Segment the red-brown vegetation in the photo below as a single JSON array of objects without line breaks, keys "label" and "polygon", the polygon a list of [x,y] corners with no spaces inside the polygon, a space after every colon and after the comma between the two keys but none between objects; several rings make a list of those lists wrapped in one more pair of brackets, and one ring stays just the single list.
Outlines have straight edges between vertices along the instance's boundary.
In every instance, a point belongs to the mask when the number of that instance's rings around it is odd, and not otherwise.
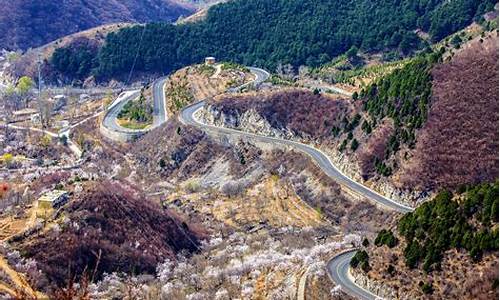
[{"label": "red-brown vegetation", "polygon": [[211,159],[224,152],[224,147],[210,139],[202,131],[190,126],[187,127],[176,121],[174,121],[154,130],[142,138],[137,143],[133,145],[131,150],[140,166],[139,172],[146,177],[150,177],[153,174],[157,174],[164,178],[171,176],[175,176],[183,180],[187,179],[196,174],[202,173],[210,164]]},{"label": "red-brown vegetation", "polygon": [[35,258],[40,268],[52,282],[62,285],[71,277],[83,274],[85,270],[92,270],[96,268],[97,278],[105,272],[110,273],[116,271],[128,273],[154,273],[156,266],[166,258],[173,259],[178,252],[185,251],[189,253],[198,250],[199,240],[203,235],[200,231],[187,224],[171,212],[162,209],[157,205],[143,197],[138,191],[115,182],[102,182],[89,185],[80,197],[71,202],[62,212],[71,220],[62,226],[60,230],[52,230],[21,246],[27,256]]},{"label": "red-brown vegetation", "polygon": [[394,130],[392,124],[388,121],[386,121],[375,128],[375,129],[368,138],[365,144],[361,148],[357,156],[358,157],[361,171],[361,175],[365,180],[375,175],[376,171],[375,162],[375,158],[379,158],[378,159],[383,161],[388,141],[390,137]]},{"label": "red-brown vegetation", "polygon": [[232,97],[234,96],[226,97],[219,101],[211,103],[217,108],[226,113],[233,111],[240,113],[253,109],[268,121],[273,128],[282,129],[288,128],[300,137],[325,138],[332,135],[332,129],[333,125],[339,124],[342,119],[349,111],[349,107],[345,101],[346,100],[336,99],[322,95],[316,95],[309,91],[297,90],[293,90],[274,94],[264,97],[258,96]]},{"label": "red-brown vegetation", "polygon": [[467,45],[448,62],[436,66],[432,71],[433,81],[431,110],[429,111],[428,120],[418,135],[414,159],[402,171],[403,184],[407,186],[419,186],[427,189],[454,188],[462,184],[476,183],[484,181],[492,181],[498,178],[498,116],[499,105],[498,90],[499,85],[498,70],[498,37],[487,37],[482,43],[478,40],[473,41]]},{"label": "red-brown vegetation", "polygon": [[17,0],[15,1],[3,1],[0,16],[0,30],[2,34],[0,38],[0,47],[10,49],[24,49],[39,46],[65,35],[107,23],[124,22],[124,21],[135,22],[170,20],[175,20],[181,15],[189,15],[194,9],[188,4],[177,1],[148,0],[144,1],[129,0],[121,1],[114,0],[110,1],[79,1],[75,0],[65,1],[37,1]]}]

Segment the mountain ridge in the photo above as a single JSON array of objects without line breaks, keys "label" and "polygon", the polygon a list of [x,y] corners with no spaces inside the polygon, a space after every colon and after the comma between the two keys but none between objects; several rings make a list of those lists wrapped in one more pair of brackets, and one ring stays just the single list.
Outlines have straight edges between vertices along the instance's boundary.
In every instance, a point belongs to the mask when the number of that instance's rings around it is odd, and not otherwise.
[{"label": "mountain ridge", "polygon": [[128,0],[122,1],[114,0],[105,2],[96,0],[84,1],[80,0],[60,1],[37,1],[18,0],[14,1],[7,1],[2,4],[4,8],[0,14],[0,31],[4,33],[0,39],[0,48],[5,48],[10,50],[25,49],[40,46],[63,36],[108,23],[127,22],[152,22],[165,21],[170,22],[175,21],[178,17],[189,15],[196,10],[192,5],[174,0]]}]

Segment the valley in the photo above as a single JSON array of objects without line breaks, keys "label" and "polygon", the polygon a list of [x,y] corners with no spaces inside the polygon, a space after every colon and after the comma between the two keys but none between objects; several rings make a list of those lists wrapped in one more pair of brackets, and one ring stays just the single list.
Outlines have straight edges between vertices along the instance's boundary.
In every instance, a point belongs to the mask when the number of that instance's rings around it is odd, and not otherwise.
[{"label": "valley", "polygon": [[[261,0],[237,0],[218,3],[162,3],[174,7],[154,14],[176,12],[176,4],[189,13],[206,5],[211,7],[173,25],[166,23],[122,23],[80,31],[25,53],[3,50],[0,101],[0,299],[498,299],[498,44],[498,8],[490,0],[416,3],[401,1],[388,21],[388,1],[340,3],[336,0],[265,3]],[[152,1],[139,5],[129,1],[121,8],[150,13],[161,4]],[[301,29],[289,30],[294,23]]]}]

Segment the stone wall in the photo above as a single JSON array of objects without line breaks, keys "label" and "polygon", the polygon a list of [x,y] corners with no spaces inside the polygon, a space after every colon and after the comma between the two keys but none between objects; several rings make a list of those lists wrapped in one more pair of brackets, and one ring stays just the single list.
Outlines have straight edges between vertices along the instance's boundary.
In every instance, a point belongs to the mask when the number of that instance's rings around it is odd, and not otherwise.
[{"label": "stone wall", "polygon": [[137,139],[149,131],[131,131],[127,132],[123,131],[117,131],[111,130],[103,125],[102,121],[99,130],[102,135],[111,140],[126,143],[124,142],[129,142],[137,140]]}]

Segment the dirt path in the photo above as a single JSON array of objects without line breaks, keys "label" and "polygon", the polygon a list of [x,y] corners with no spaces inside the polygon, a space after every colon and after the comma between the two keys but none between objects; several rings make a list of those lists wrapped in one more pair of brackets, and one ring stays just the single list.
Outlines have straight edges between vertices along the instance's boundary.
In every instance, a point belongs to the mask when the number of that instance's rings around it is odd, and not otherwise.
[{"label": "dirt path", "polygon": [[305,269],[307,270],[304,270],[300,278],[299,283],[297,294],[297,300],[304,300],[306,299],[305,295],[305,291],[306,287],[309,268]]},{"label": "dirt path", "polygon": [[[26,297],[33,299],[48,299],[47,296],[33,289],[25,277],[25,275],[18,272],[11,267],[3,256],[0,256],[0,271],[3,271],[7,275],[14,286],[8,284],[0,281],[0,290],[9,294],[13,297],[19,297],[19,291],[26,293]],[[4,223],[4,229],[8,229],[12,226],[12,231],[2,240],[4,241],[15,235],[20,233],[28,229],[33,226],[36,220],[36,207],[31,207],[28,218],[24,220],[16,220],[12,219]],[[25,224],[17,224],[13,226],[15,222]]]},{"label": "dirt path", "polygon": [[[7,274],[14,285],[16,285],[17,290],[23,291],[29,297],[33,299],[48,299],[48,297],[41,293],[34,290],[29,283],[23,274],[19,273],[15,270],[10,267],[8,263],[4,257],[0,257],[0,269]],[[3,286],[3,290],[16,297],[17,293],[11,294],[16,289],[12,289],[7,286]]]},{"label": "dirt path", "polygon": [[17,297],[17,295],[16,291],[13,290],[7,286],[4,282],[0,281],[0,292],[4,292],[8,294],[13,297]]}]

